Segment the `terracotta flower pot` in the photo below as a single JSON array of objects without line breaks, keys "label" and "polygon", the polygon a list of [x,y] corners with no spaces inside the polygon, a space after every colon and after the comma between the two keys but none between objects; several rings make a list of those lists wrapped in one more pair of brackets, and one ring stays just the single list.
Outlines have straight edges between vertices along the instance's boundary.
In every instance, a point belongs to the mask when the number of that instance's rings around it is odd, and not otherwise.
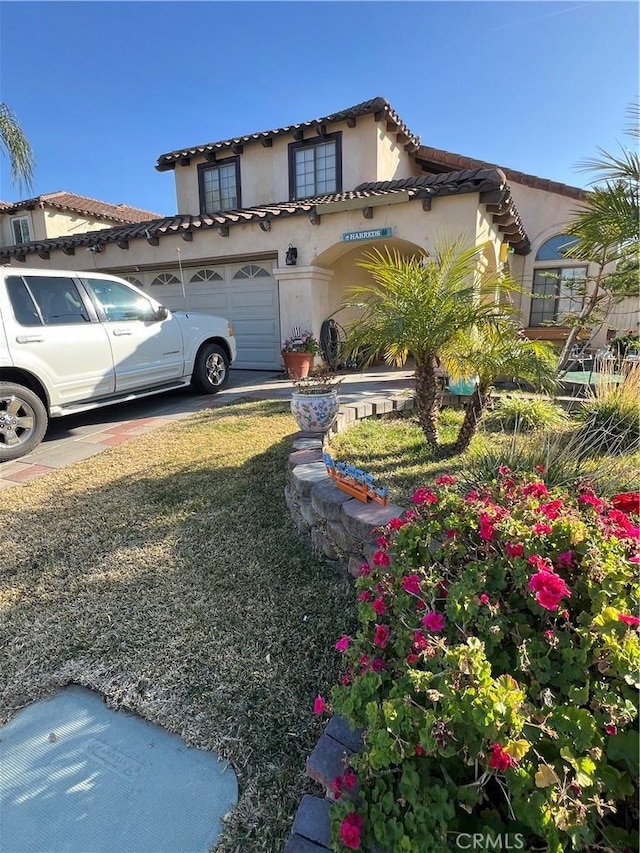
[{"label": "terracotta flower pot", "polygon": [[337,391],[335,389],[326,393],[316,394],[306,394],[293,392],[291,402],[291,410],[295,420],[301,430],[326,432],[330,429],[337,417],[340,405]]},{"label": "terracotta flower pot", "polygon": [[313,362],[314,354],[303,352],[283,352],[282,356],[285,368],[290,378],[295,379],[301,379],[307,377]]}]

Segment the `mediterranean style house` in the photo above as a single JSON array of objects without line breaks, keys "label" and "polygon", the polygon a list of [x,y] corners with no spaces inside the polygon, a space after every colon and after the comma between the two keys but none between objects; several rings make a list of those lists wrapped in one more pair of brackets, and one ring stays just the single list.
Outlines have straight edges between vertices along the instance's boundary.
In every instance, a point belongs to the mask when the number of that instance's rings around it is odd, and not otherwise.
[{"label": "mediterranean style house", "polygon": [[117,225],[141,222],[157,218],[159,214],[131,207],[123,204],[115,205],[63,191],[58,191],[22,201],[10,203],[0,201],[0,248],[41,241],[52,238],[69,237],[91,231],[112,228]]},{"label": "mediterranean style house", "polygon": [[[319,337],[323,321],[332,316],[343,324],[349,318],[339,310],[349,286],[366,280],[367,273],[356,264],[366,250],[390,248],[408,255],[432,250],[438,238],[463,234],[484,247],[486,269],[508,268],[523,289],[518,301],[522,322],[529,336],[561,340],[568,331],[555,323],[575,307],[563,282],[584,276],[585,266],[563,258],[564,227],[585,196],[583,190],[423,145],[384,98],[377,98],[330,115],[285,127],[171,151],[158,157],[157,171],[174,171],[178,214],[163,218],[151,215],[134,220],[131,209],[104,205],[122,213],[120,223],[84,213],[87,226],[77,230],[37,232],[34,214],[42,199],[45,211],[58,196],[49,196],[0,209],[3,218],[18,216],[30,204],[34,232],[12,223],[9,244],[4,230],[0,261],[9,264],[102,271],[121,275],[170,308],[202,310],[228,317],[235,327],[238,343],[237,368],[278,369],[281,365],[281,338],[289,337],[293,326],[311,330]],[[623,331],[631,324],[629,304],[612,307],[605,324],[593,330],[591,345],[598,346],[612,330]]]}]

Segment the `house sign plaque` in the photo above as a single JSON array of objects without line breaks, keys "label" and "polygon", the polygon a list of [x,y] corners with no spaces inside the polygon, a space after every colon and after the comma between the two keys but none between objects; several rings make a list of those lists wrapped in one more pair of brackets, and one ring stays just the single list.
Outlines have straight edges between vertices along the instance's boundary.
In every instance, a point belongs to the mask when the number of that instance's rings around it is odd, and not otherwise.
[{"label": "house sign plaque", "polygon": [[365,231],[353,232],[347,232],[342,234],[342,242],[353,242],[365,240],[387,238],[392,236],[392,227],[385,227],[387,228],[374,229]]}]

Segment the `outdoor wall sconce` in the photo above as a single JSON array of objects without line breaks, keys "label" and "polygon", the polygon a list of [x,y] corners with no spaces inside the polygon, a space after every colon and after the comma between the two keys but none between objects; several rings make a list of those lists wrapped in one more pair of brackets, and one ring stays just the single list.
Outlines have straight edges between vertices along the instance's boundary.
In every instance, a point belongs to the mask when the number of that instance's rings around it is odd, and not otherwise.
[{"label": "outdoor wall sconce", "polygon": [[296,265],[298,252],[297,248],[290,243],[286,252],[285,259],[285,265]]}]

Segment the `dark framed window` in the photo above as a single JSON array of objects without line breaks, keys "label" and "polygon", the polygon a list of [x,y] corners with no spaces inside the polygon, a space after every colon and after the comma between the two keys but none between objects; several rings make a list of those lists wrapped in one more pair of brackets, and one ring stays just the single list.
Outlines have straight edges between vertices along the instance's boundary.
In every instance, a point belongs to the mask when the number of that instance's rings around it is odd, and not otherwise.
[{"label": "dark framed window", "polygon": [[11,220],[14,242],[18,244],[30,242],[31,238],[30,233],[29,219],[26,215],[22,217],[16,217]]},{"label": "dark framed window", "polygon": [[549,239],[541,246],[536,255],[531,300],[530,327],[538,327],[562,322],[567,316],[576,314],[582,309],[587,276],[587,266],[574,266],[575,262],[565,256],[567,251],[576,243],[576,239],[566,234],[560,234]]},{"label": "dark framed window", "polygon": [[14,315],[18,323],[25,326],[82,324],[90,321],[85,305],[73,279],[64,277],[42,276],[11,276],[7,280],[7,288]]},{"label": "dark framed window", "polygon": [[239,157],[231,157],[214,164],[199,164],[198,171],[200,206],[201,214],[217,212],[241,207],[240,176]]},{"label": "dark framed window", "polygon": [[289,179],[291,200],[300,199],[342,191],[342,153],[341,148],[342,132],[331,134],[289,144]]}]

